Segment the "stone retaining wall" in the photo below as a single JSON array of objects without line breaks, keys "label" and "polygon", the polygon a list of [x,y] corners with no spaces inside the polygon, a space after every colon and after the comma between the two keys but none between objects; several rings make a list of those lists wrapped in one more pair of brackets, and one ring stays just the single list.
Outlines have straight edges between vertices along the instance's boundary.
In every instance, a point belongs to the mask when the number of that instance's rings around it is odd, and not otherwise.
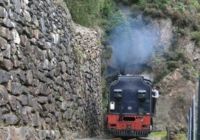
[{"label": "stone retaining wall", "polygon": [[[33,130],[44,131],[55,131],[56,135],[53,139],[69,139],[69,136],[73,134],[78,136],[83,135],[96,135],[100,133],[102,117],[101,112],[101,90],[100,92],[101,75],[100,71],[101,65],[100,57],[101,51],[100,37],[96,31],[75,25],[72,20],[69,12],[58,6],[51,0],[1,0],[0,3],[0,89],[0,128],[0,134],[6,132],[1,139],[6,139],[6,135],[12,136],[17,135],[26,135],[24,127],[29,131]],[[44,138],[35,136],[35,139],[46,139]],[[25,136],[19,140],[28,139]]]}]

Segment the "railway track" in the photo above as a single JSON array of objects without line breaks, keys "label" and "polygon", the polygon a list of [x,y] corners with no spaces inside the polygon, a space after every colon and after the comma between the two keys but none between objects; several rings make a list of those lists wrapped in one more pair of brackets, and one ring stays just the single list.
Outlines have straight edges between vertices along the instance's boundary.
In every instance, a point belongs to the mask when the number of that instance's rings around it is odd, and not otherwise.
[{"label": "railway track", "polygon": [[[154,139],[146,138],[134,138],[130,139],[127,140],[152,140]],[[120,138],[113,138],[110,140],[123,140]]]},{"label": "railway track", "polygon": [[[76,139],[79,140],[124,140],[120,138],[87,138],[85,139]],[[147,138],[134,138],[130,139],[127,140],[159,140],[161,139]]]}]

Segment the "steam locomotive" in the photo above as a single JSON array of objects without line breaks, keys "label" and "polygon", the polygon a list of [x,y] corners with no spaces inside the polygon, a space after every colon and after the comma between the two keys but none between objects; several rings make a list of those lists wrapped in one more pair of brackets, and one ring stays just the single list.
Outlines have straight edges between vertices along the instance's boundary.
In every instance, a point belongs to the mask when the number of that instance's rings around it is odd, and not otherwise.
[{"label": "steam locomotive", "polygon": [[146,79],[142,76],[122,75],[123,76],[119,76],[117,80],[111,83],[108,104],[108,110],[106,118],[106,125],[108,132],[114,136],[121,137],[146,137],[151,131],[153,123],[153,118],[152,120],[153,112],[153,108],[152,103],[153,105],[152,92],[152,83],[150,80]]}]

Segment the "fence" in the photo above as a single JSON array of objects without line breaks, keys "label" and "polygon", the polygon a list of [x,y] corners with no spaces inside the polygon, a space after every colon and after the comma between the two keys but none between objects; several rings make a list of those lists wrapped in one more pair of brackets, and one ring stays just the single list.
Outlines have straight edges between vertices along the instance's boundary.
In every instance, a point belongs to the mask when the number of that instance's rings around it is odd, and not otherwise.
[{"label": "fence", "polygon": [[188,117],[188,133],[187,137],[188,135],[188,140],[196,140],[196,133],[197,131],[196,132],[197,128],[196,122],[197,118],[197,114],[196,111],[197,113],[196,109],[197,109],[196,107],[197,103],[196,105],[196,100],[195,95],[193,96],[192,105],[189,110]]},{"label": "fence", "polygon": [[194,95],[192,100],[192,104],[189,110],[188,117],[187,116],[188,120],[188,130],[187,137],[188,135],[188,140],[200,140],[200,79],[199,77],[199,81],[198,96],[198,101],[197,99],[195,95]]}]

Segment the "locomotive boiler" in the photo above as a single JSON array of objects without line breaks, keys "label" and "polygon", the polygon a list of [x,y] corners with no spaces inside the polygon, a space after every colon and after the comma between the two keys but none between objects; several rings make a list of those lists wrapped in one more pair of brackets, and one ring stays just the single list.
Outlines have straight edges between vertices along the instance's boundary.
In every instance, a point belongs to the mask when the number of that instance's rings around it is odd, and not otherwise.
[{"label": "locomotive boiler", "polygon": [[152,100],[152,83],[150,80],[146,79],[142,76],[122,75],[120,77],[119,75],[118,80],[117,80],[111,83],[108,102],[108,109],[106,119],[106,125],[108,132],[114,136],[123,137],[146,137],[150,133],[152,128],[153,122],[152,115],[153,117]]}]

